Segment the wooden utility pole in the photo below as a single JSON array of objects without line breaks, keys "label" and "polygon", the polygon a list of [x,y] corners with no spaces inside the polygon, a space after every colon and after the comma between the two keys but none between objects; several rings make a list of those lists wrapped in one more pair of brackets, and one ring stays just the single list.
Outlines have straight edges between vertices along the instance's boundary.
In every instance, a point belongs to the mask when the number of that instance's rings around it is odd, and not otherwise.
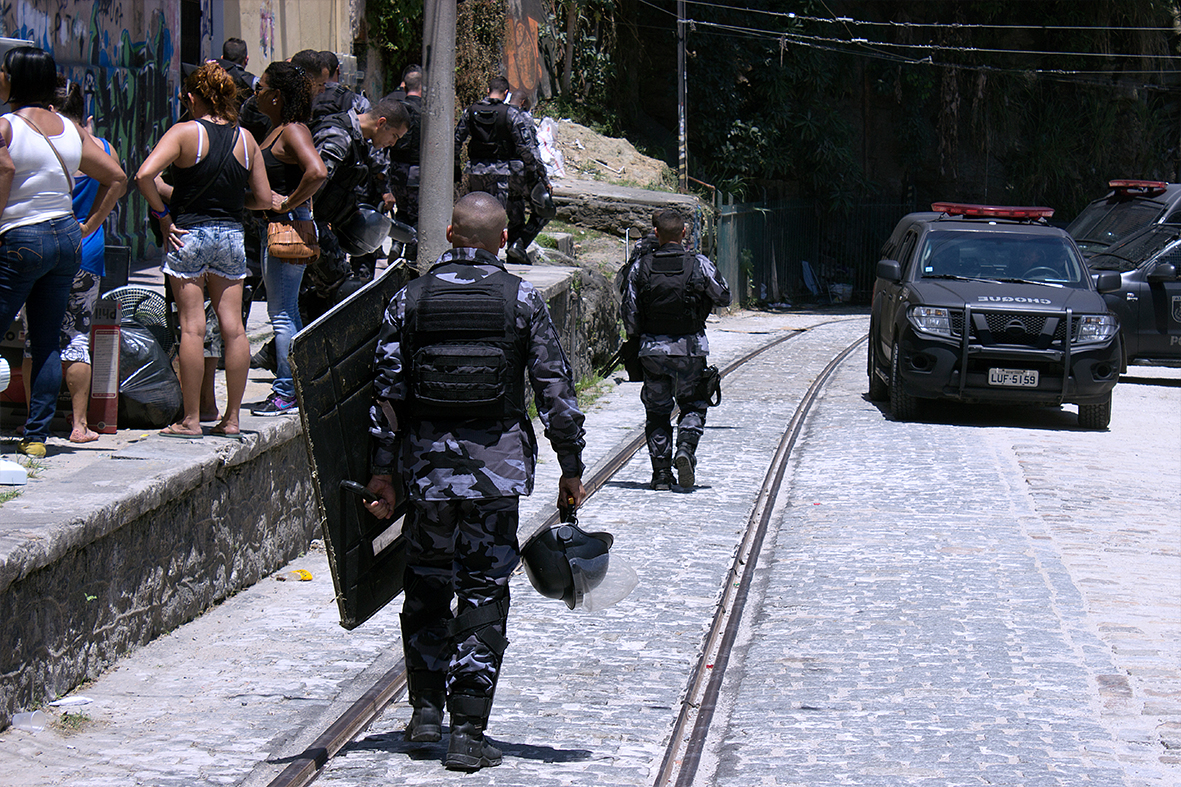
[{"label": "wooden utility pole", "polygon": [[424,8],[424,45],[423,56],[424,78],[423,110],[421,118],[420,189],[419,196],[418,253],[417,268],[424,273],[436,259],[450,247],[446,237],[446,228],[450,220],[454,196],[455,60],[456,0],[426,0]]}]

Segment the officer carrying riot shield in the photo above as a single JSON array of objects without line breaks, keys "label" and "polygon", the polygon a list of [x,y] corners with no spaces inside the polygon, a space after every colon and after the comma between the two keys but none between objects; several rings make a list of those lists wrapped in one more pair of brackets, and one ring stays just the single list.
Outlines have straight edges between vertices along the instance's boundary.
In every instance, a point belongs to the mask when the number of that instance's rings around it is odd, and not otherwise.
[{"label": "officer carrying riot shield", "polygon": [[518,497],[531,492],[538,448],[525,403],[526,372],[540,416],[562,470],[558,493],[558,504],[575,509],[587,495],[582,483],[583,415],[578,409],[571,370],[544,302],[532,285],[507,272],[496,254],[507,243],[506,212],[492,195],[474,191],[457,202],[446,236],[453,246],[429,271],[403,288],[388,305],[377,343],[370,433],[373,437],[372,477],[367,488],[380,497],[366,506],[378,519],[393,515],[400,485],[407,489],[408,511],[401,535],[407,541],[402,630],[412,714],[404,735],[409,741],[440,741],[444,709],[451,714],[451,736],[444,767],[468,772],[500,764],[503,755],[484,736],[505,649],[510,575],[520,561]]}]

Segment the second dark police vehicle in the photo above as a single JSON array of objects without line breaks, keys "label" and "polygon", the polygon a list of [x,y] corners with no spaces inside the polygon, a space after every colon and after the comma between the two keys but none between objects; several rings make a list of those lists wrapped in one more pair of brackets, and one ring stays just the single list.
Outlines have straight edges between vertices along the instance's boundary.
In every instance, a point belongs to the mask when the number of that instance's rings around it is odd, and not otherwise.
[{"label": "second dark police vehicle", "polygon": [[1068,225],[1067,229],[1086,258],[1099,253],[1145,227],[1157,224],[1181,224],[1181,184],[1158,181],[1122,179],[1109,181],[1110,193],[1092,202]]},{"label": "second dark police vehicle", "polygon": [[1114,272],[1122,278],[1119,291],[1104,294],[1108,306],[1119,318],[1124,354],[1124,367],[1131,363],[1174,366],[1181,366],[1181,228],[1175,224],[1153,224],[1088,258],[1087,264],[1096,278],[1106,272]]},{"label": "second dark police vehicle", "polygon": [[869,394],[872,399],[889,399],[891,415],[898,421],[918,418],[924,400],[943,398],[957,401],[1052,406],[1077,403],[1081,427],[1105,429],[1110,421],[1111,395],[1122,368],[1118,320],[1108,309],[1099,291],[1119,289],[1118,273],[1101,274],[1094,284],[1077,246],[1066,232],[1047,223],[1053,209],[934,203],[930,212],[910,213],[900,221],[884,247],[874,287],[868,353]]}]

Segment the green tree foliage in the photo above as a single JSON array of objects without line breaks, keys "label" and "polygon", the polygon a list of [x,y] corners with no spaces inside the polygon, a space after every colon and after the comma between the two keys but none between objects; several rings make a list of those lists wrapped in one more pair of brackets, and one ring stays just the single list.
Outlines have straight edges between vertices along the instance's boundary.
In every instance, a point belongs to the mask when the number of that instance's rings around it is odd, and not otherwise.
[{"label": "green tree foliage", "polygon": [[611,0],[553,0],[547,8],[551,24],[543,26],[541,51],[548,72],[555,77],[554,97],[546,106],[550,112],[575,119],[608,134],[620,134],[619,114],[613,93],[616,83],[618,50],[616,19],[617,4]]},{"label": "green tree foliage", "polygon": [[423,40],[423,3],[419,0],[366,0],[367,39],[381,54],[385,85],[396,87],[400,82],[402,70],[407,66],[420,60]]},{"label": "green tree foliage", "polygon": [[878,98],[892,94],[895,100],[882,104],[895,110],[900,132],[885,125],[900,141],[908,179],[921,196],[950,197],[983,201],[1051,205],[1067,220],[1116,177],[1177,178],[1177,128],[1178,102],[1163,89],[1175,84],[1176,69],[1164,57],[1176,53],[1175,37],[1164,30],[1172,26],[1172,7],[1156,0],[1097,0],[1085,3],[1066,3],[880,4],[878,11],[896,21],[965,26],[906,30],[892,38],[902,43],[933,42],[945,48],[930,50],[930,63],[891,64],[880,61],[870,66]]},{"label": "green tree foliage", "polygon": [[[951,199],[1052,205],[1067,219],[1115,177],[1178,178],[1181,105],[1177,97],[1177,39],[1170,31],[1178,9],[1175,0],[1093,0],[1067,3],[1006,0],[937,3],[908,0],[755,0],[741,4],[688,3],[688,138],[691,175],[751,198],[793,196],[815,198],[826,208],[846,208],[863,198]],[[671,164],[676,161],[676,0],[619,0],[613,102],[630,137],[646,136]]]},{"label": "green tree foliage", "polygon": [[503,74],[502,66],[505,26],[505,4],[503,0],[465,0],[459,3],[456,34],[456,109],[460,111],[487,95],[489,78]]}]

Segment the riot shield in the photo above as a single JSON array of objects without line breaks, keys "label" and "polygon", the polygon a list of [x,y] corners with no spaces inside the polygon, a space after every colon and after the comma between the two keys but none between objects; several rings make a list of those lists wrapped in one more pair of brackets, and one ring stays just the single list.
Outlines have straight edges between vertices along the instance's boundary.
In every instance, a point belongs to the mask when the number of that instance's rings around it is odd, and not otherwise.
[{"label": "riot shield", "polygon": [[335,588],[342,626],[350,630],[359,626],[401,592],[406,545],[400,536],[402,505],[391,520],[378,520],[363,507],[363,498],[342,486],[342,480],[365,484],[370,479],[369,462],[368,408],[372,400],[373,362],[376,343],[386,305],[413,275],[405,265],[387,267],[377,278],[301,330],[291,341],[290,360],[316,500],[322,520],[322,529]]}]

